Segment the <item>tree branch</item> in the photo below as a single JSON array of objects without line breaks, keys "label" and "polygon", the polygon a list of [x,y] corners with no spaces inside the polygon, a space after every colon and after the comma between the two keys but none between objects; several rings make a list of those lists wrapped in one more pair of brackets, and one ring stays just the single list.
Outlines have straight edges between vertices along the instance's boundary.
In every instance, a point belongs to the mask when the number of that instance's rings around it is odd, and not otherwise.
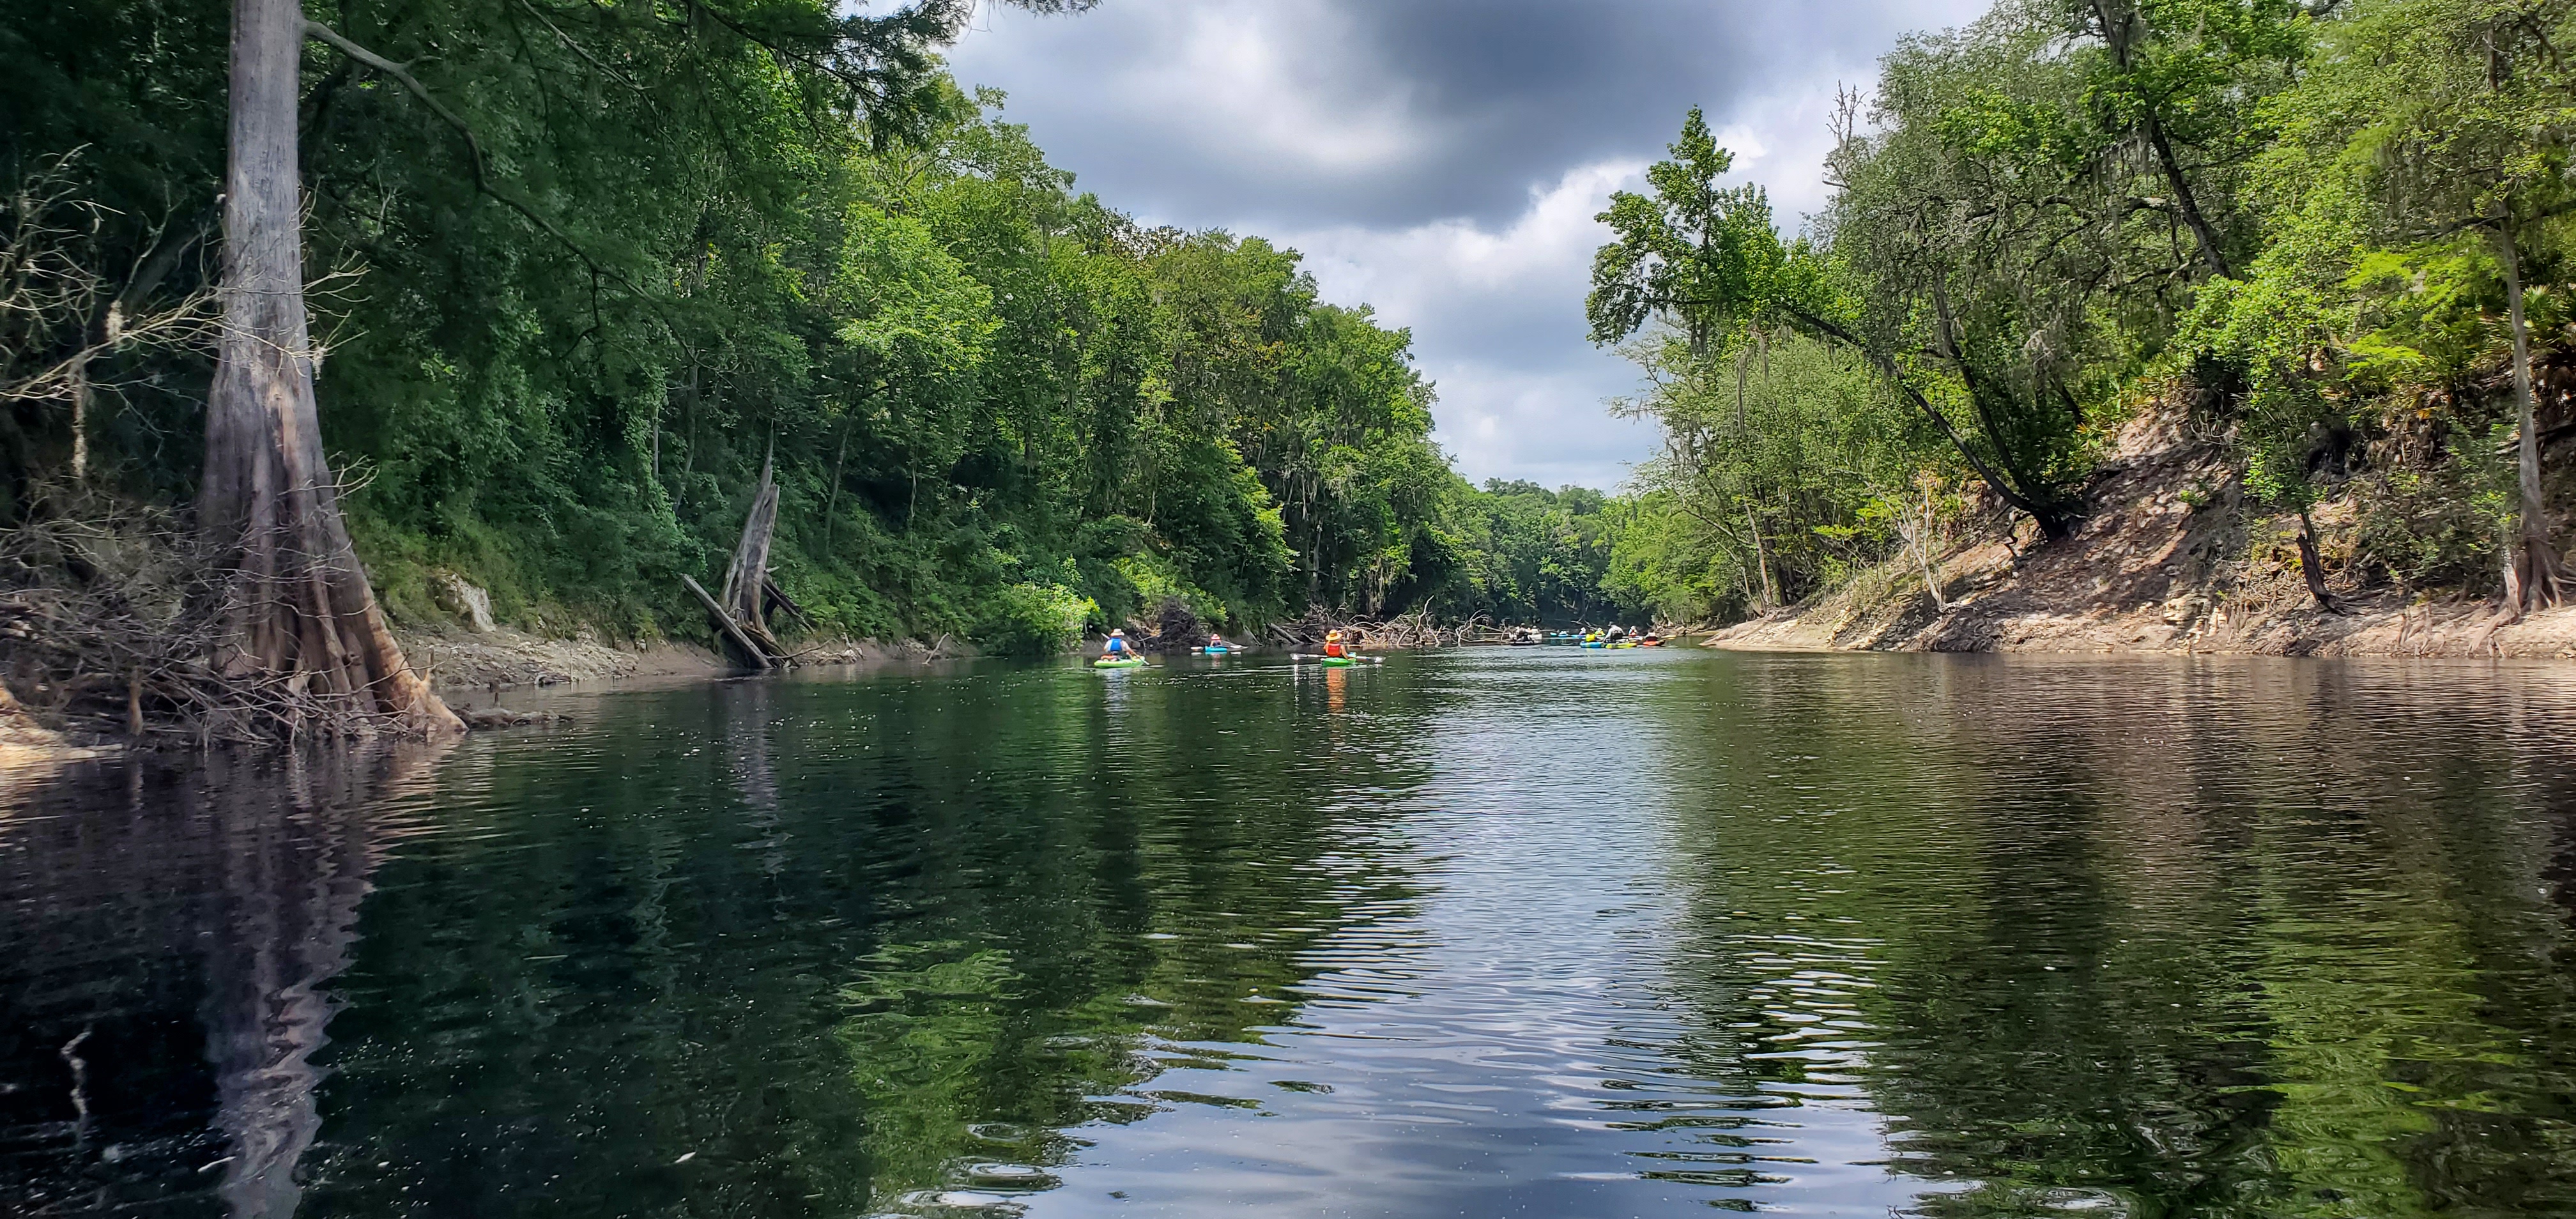
[{"label": "tree branch", "polygon": [[2037,519],[2043,519],[2041,509],[1986,463],[1974,450],[1945,415],[1905,378],[1893,359],[1831,320],[1792,305],[1783,309],[1795,321],[1858,352],[1873,365],[1940,430],[1976,474],[2009,505]]},{"label": "tree branch", "polygon": [[467,147],[472,178],[476,191],[503,204],[574,254],[592,273],[614,279],[640,298],[647,294],[624,275],[602,264],[562,228],[527,205],[494,188],[488,177],[484,151],[472,127],[403,67],[371,51],[317,21],[307,19],[303,27],[308,37],[335,47],[354,60],[399,83],[457,132]]},{"label": "tree branch", "polygon": [[520,5],[550,31],[572,53],[610,79],[643,97],[649,106],[653,104],[652,96],[641,86],[624,74],[612,68],[594,56],[557,25],[531,0],[519,0]]}]

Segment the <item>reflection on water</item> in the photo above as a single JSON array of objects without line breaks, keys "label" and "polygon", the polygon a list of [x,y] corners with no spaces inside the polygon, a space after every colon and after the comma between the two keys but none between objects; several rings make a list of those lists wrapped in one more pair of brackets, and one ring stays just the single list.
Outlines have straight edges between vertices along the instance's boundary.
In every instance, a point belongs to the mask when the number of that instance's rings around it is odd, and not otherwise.
[{"label": "reflection on water", "polygon": [[2554,669],[2370,668],[2312,664],[2102,665],[1987,660],[1775,668],[1710,689],[1666,691],[1676,721],[1715,698],[1743,707],[1736,757],[1667,751],[1699,872],[1688,927],[1711,993],[1742,992],[1729,1006],[1759,1042],[1845,1015],[1849,1076],[1886,1118],[1893,1166],[1959,1187],[1921,1206],[1941,1214],[2026,1214],[2080,1206],[2147,1214],[2567,1214],[2576,1204],[2567,1102],[2576,1073],[2567,912],[2576,702]]},{"label": "reflection on water", "polygon": [[1010,667],[707,687],[576,699],[574,727],[418,751],[75,773],[0,814],[0,1213],[282,1214],[1638,1215],[1726,1209],[1861,1215],[2538,1215],[2576,1213],[2576,982],[2566,957],[2576,856],[2576,697],[2561,668],[1489,651],[1308,672],[1239,659],[1124,672]]},{"label": "reflection on water", "polygon": [[12,809],[0,821],[0,883],[8,964],[0,969],[0,1121],[6,1121],[0,1198],[32,1214],[162,1210],[176,1194],[214,1200],[233,1216],[286,1216],[299,1209],[298,1169],[320,1126],[314,1053],[326,1045],[333,1004],[326,988],[347,965],[370,876],[409,827],[395,809],[435,766],[435,747],[402,746],[245,762],[220,754],[184,777],[126,764],[95,771],[87,797]]}]

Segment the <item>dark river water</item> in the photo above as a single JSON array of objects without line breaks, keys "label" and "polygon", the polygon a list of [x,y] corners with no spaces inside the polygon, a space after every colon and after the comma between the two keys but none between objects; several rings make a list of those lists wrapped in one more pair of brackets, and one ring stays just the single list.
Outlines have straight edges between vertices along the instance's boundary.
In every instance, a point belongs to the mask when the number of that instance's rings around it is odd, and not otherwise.
[{"label": "dark river water", "polygon": [[2059,660],[1490,649],[1400,656],[1376,668],[1301,672],[1271,661],[1177,662],[1137,672],[985,665],[559,697],[575,722],[426,749],[94,766],[0,803],[0,1214],[587,1216],[1651,1216],[1730,1210],[1812,1215],[2471,1216],[2576,1215],[2576,668],[2229,660]]}]

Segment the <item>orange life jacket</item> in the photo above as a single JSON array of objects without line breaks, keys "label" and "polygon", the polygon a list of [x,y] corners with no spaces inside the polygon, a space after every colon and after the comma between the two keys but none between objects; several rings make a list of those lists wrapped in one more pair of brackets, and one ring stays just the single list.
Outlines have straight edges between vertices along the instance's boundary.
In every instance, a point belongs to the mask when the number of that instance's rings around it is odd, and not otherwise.
[{"label": "orange life jacket", "polygon": [[1345,656],[1345,646],[1339,641],[1329,641],[1324,646],[1324,655],[1337,658]]}]

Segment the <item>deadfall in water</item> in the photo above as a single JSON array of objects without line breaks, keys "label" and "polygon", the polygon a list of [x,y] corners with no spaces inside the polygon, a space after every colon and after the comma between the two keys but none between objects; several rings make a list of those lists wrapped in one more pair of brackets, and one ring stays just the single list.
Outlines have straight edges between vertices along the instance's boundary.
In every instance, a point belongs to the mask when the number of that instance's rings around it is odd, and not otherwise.
[{"label": "deadfall in water", "polygon": [[1737,1209],[1861,1215],[2548,1215],[2576,1210],[2576,1001],[2565,966],[2576,865],[2576,697],[2556,668],[2234,658],[2052,659],[1471,648],[1328,672],[1271,659],[1171,660],[1134,673],[991,661],[558,696],[567,727],[352,751],[80,763],[15,796],[0,837],[0,1209],[14,1214],[447,1215],[1650,1215]]}]

